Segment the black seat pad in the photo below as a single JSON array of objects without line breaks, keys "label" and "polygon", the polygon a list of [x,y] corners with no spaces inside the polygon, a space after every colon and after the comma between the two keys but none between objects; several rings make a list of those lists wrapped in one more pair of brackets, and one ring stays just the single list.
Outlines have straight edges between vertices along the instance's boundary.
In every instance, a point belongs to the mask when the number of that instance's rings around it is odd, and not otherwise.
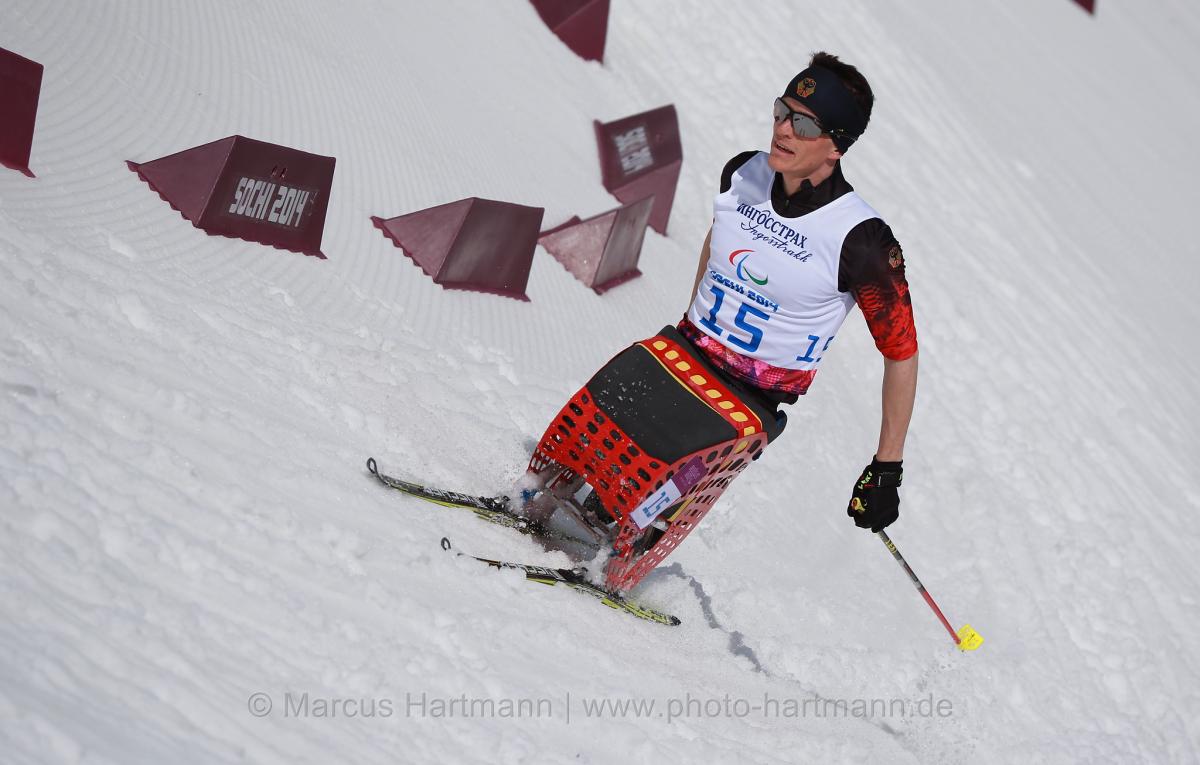
[{"label": "black seat pad", "polygon": [[[669,464],[691,453],[734,438],[739,434],[724,418],[677,381],[648,350],[636,344],[621,352],[592,377],[587,386],[599,407],[646,453]],[[780,425],[775,416],[751,390],[717,371],[673,326],[667,326],[659,334],[681,346],[709,374],[720,380],[758,416],[770,441],[780,432]]]}]

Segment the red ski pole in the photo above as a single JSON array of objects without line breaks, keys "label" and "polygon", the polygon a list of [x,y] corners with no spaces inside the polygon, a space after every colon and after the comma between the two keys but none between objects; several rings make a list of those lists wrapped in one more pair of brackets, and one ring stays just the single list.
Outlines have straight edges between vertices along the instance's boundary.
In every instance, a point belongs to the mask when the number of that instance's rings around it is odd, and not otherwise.
[{"label": "red ski pole", "polygon": [[960,650],[967,651],[975,650],[982,645],[983,639],[969,624],[965,625],[956,632],[950,624],[927,590],[886,533],[882,529],[876,533],[894,557],[905,570],[913,583],[951,636]]}]

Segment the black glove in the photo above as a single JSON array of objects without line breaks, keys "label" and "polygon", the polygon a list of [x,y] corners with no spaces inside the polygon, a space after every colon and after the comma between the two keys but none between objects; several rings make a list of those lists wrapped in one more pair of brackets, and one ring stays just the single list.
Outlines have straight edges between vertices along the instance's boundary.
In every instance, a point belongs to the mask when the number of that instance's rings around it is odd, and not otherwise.
[{"label": "black glove", "polygon": [[873,532],[878,532],[898,519],[899,498],[897,489],[902,483],[902,461],[894,462],[883,462],[873,459],[872,463],[864,469],[854,488],[847,512],[859,528],[868,528]]}]

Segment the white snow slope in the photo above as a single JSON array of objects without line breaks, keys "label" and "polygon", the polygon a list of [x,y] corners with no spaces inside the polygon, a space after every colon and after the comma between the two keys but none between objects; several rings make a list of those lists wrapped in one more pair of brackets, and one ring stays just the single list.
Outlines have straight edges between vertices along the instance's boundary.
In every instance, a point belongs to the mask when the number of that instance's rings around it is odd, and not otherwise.
[{"label": "white snow slope", "polygon": [[[794,3],[613,2],[604,66],[576,59],[523,2],[7,0],[0,5],[0,45],[46,64],[30,178],[0,172],[0,759],[6,763],[581,762],[1196,762],[1200,755],[1197,516],[1196,294],[1200,248],[1194,235],[1200,7],[1190,0],[1101,0],[1094,19],[1067,0]],[[889,219],[905,247],[919,324],[922,376],[895,539],[956,626],[970,621],[988,640],[979,652],[961,655],[880,543],[844,517],[850,486],[875,446],[881,361],[856,313],[783,438],[733,486],[695,534],[637,594],[685,619],[677,629],[636,621],[563,589],[538,587],[441,552],[441,536],[476,554],[564,564],[514,533],[381,489],[362,468],[368,454],[392,472],[471,492],[503,491],[523,472],[530,446],[568,395],[616,351],[682,315],[723,162],[768,141],[770,102],[813,51],[826,48],[861,66],[879,95],[871,130],[844,162],[848,179]],[[474,195],[546,207],[546,225],[615,206],[599,182],[591,125],[668,103],[678,106],[686,158],[668,236],[648,235],[638,279],[598,298],[539,249],[526,302],[440,289],[367,221]],[[338,158],[322,261],[201,233],[123,167],[236,133]],[[599,715],[591,703],[639,702]]]}]

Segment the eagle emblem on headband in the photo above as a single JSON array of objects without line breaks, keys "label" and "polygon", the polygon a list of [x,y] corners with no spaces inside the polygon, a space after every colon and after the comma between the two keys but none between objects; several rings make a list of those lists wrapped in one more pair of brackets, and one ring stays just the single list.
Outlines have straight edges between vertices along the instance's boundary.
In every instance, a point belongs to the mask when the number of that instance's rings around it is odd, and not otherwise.
[{"label": "eagle emblem on headband", "polygon": [[817,85],[814,79],[810,78],[804,78],[797,84],[796,89],[797,95],[803,98],[809,97],[816,89]]}]

